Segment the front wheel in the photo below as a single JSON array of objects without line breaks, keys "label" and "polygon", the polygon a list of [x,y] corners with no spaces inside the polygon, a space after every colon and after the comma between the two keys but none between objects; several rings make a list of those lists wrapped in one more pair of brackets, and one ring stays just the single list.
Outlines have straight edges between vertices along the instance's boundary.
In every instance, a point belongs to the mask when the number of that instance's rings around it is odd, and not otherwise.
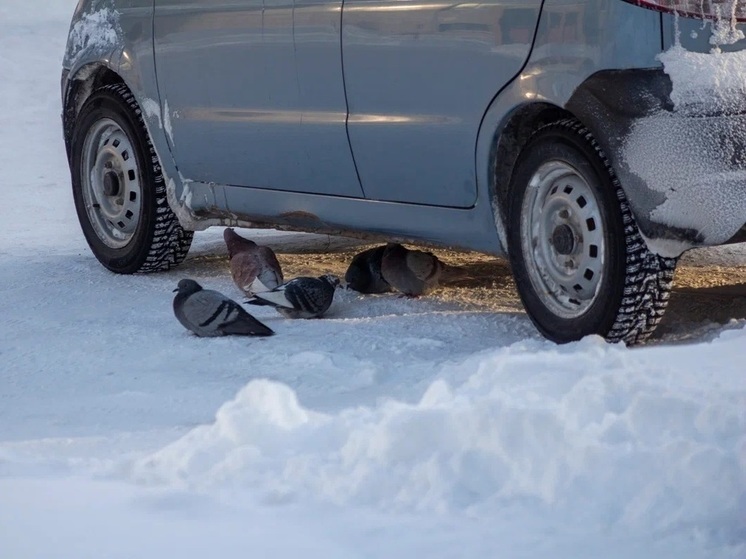
[{"label": "front wheel", "polygon": [[158,158],[148,135],[141,112],[132,94],[124,84],[115,84],[100,88],[84,103],[75,121],[71,145],[71,177],[76,211],[85,237],[95,257],[109,270],[124,274],[165,270],[179,263],[185,258],[192,241],[193,233],[182,228],[167,201],[166,187]]},{"label": "front wheel", "polygon": [[612,342],[637,343],[647,339],[661,319],[669,298],[676,259],[661,257],[650,252],[641,236],[624,193],[607,159],[589,131],[572,118],[544,126],[535,133],[519,156],[511,180],[508,237],[509,254],[519,293],[530,318],[543,335],[559,343],[577,340],[588,334],[598,334]]}]

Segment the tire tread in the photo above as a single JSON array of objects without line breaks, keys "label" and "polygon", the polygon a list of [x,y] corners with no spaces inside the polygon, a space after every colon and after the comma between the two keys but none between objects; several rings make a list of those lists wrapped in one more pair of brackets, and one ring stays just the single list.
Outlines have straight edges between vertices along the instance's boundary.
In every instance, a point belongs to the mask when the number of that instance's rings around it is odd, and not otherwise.
[{"label": "tire tread", "polygon": [[153,201],[155,208],[155,220],[153,226],[153,237],[148,248],[147,254],[135,273],[149,273],[169,270],[182,262],[186,257],[193,239],[193,232],[184,229],[168,203],[166,185],[159,159],[151,140],[144,120],[142,111],[130,89],[123,83],[105,85],[94,92],[105,92],[119,99],[119,101],[131,111],[146,143],[144,148],[150,158],[150,162],[146,161],[142,164],[150,164],[154,180],[150,186],[154,196]]},{"label": "tire tread", "polygon": [[670,298],[677,258],[662,257],[650,251],[640,232],[625,193],[607,156],[590,131],[580,121],[569,118],[542,126],[536,133],[559,127],[582,137],[596,153],[609,175],[619,203],[625,237],[626,257],[626,265],[622,299],[612,327],[604,336],[609,342],[623,342],[628,345],[638,344],[649,338],[661,320]]}]

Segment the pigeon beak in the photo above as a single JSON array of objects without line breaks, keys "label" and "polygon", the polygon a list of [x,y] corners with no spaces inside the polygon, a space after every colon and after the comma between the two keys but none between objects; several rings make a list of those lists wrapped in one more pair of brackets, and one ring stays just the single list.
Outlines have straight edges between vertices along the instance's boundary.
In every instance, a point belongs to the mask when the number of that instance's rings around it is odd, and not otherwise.
[{"label": "pigeon beak", "polygon": [[172,290],[172,292],[178,292],[179,290],[178,286],[176,289]]}]

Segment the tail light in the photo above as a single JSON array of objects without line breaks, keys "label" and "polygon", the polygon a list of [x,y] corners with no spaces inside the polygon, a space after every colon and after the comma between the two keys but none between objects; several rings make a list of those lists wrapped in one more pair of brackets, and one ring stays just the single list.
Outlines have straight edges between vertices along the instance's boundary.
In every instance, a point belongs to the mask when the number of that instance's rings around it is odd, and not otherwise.
[{"label": "tail light", "polygon": [[710,19],[732,21],[746,21],[746,0],[624,0],[630,3],[643,7],[669,13],[674,13],[679,15],[701,19]]}]

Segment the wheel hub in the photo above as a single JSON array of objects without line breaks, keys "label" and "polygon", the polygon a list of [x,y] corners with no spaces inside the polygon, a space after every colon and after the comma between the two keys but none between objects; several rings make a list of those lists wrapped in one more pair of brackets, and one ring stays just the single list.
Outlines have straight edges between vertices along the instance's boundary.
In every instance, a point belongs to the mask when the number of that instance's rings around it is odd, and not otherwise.
[{"label": "wheel hub", "polygon": [[550,241],[557,252],[561,255],[569,255],[574,252],[576,243],[575,236],[571,227],[566,224],[561,224],[556,227],[553,232]]},{"label": "wheel hub", "polygon": [[120,190],[120,183],[118,175],[115,171],[106,171],[103,177],[103,191],[105,195],[110,197],[118,195]]},{"label": "wheel hub", "polygon": [[110,248],[119,249],[127,245],[132,239],[137,231],[141,215],[143,194],[140,182],[140,173],[133,143],[119,124],[113,119],[102,119],[91,126],[85,139],[81,161],[82,192],[90,222],[97,236]]},{"label": "wheel hub", "polygon": [[521,228],[522,248],[529,276],[536,292],[546,306],[556,315],[565,318],[576,318],[583,314],[594,302],[603,276],[605,251],[604,226],[599,205],[594,191],[580,172],[564,161],[554,160],[541,165],[531,178],[522,207]]}]

